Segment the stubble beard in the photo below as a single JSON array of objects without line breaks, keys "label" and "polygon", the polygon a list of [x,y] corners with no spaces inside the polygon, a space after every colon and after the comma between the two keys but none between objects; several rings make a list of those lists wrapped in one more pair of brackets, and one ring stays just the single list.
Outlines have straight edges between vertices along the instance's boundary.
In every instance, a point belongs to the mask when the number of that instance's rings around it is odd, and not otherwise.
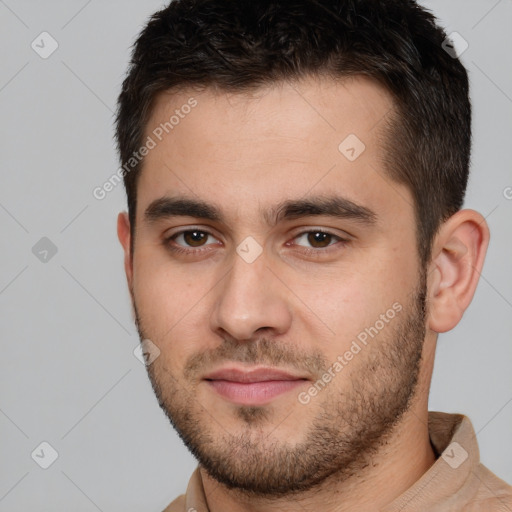
[{"label": "stubble beard", "polygon": [[[307,369],[320,377],[332,363],[320,353],[298,354],[292,347],[280,345],[267,337],[242,343],[227,339],[217,349],[199,353],[189,360],[180,379],[167,368],[163,356],[147,367],[153,389],[160,405],[186,446],[210,476],[228,488],[249,496],[273,498],[309,491],[330,480],[342,482],[360,473],[371,463],[372,458],[387,442],[413,401],[417,387],[425,330],[426,306],[426,280],[423,272],[418,287],[399,315],[394,319],[356,356],[365,358],[341,390],[331,383],[308,406],[297,402],[293,407],[311,408],[312,416],[307,423],[297,425],[304,430],[301,443],[291,444],[278,439],[279,424],[285,420],[272,406],[237,406],[230,425],[220,425],[208,404],[201,405],[194,394],[197,381],[193,378],[214,362],[234,361],[278,366],[287,363],[289,367]],[[151,337],[137,311],[135,299],[132,292],[137,326],[141,340]]]}]

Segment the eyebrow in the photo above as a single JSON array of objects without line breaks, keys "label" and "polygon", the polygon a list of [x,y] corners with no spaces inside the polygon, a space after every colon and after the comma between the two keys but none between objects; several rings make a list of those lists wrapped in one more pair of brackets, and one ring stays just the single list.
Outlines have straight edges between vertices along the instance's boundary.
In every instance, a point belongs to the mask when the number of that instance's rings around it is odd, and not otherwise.
[{"label": "eyebrow", "polygon": [[145,210],[144,217],[147,222],[152,223],[164,219],[176,216],[189,216],[214,221],[222,221],[223,217],[219,209],[215,206],[202,201],[192,199],[182,198],[162,197],[152,202]]},{"label": "eyebrow", "polygon": [[282,220],[292,220],[309,216],[324,216],[352,220],[364,225],[370,226],[375,224],[377,220],[377,214],[367,207],[356,203],[346,198],[339,196],[318,196],[305,199],[293,200],[287,200],[270,211],[265,213],[266,220],[270,225],[276,224]]},{"label": "eyebrow", "polygon": [[[295,220],[303,217],[316,216],[324,216],[352,220],[364,225],[370,226],[375,224],[377,220],[377,214],[367,207],[356,203],[346,198],[338,196],[320,196],[294,200],[287,200],[268,210],[263,212],[263,216],[267,224],[272,226],[284,220]],[[166,196],[155,200],[146,208],[144,215],[145,220],[150,223],[177,216],[187,216],[212,221],[225,222],[224,216],[218,207],[205,201],[187,198],[175,198]]]}]

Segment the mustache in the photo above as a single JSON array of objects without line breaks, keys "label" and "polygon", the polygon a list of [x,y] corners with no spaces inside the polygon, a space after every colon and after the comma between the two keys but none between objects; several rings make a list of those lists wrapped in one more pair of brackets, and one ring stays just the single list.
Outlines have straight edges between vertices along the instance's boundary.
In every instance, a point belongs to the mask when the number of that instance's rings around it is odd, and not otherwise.
[{"label": "mustache", "polygon": [[225,338],[220,346],[211,349],[207,349],[191,356],[184,367],[184,375],[189,379],[193,379],[220,363],[234,362],[247,363],[255,365],[262,365],[293,368],[302,372],[314,375],[322,375],[329,366],[327,360],[320,351],[306,351],[267,337],[263,337],[258,339],[241,342],[230,338]]}]

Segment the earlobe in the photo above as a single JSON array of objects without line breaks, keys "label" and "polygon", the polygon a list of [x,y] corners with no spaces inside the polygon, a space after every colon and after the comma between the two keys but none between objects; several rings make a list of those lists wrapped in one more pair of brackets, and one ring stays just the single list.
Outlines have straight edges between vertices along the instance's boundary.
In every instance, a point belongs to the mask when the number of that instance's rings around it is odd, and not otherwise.
[{"label": "earlobe", "polygon": [[489,241],[489,231],[486,221],[478,212],[471,210],[460,210],[446,221],[441,227],[434,241],[428,281],[429,309],[428,325],[431,330],[439,333],[451,330],[458,324],[474,295],[483,265]]},{"label": "earlobe", "polygon": [[124,263],[125,271],[129,288],[130,289],[132,288],[133,268],[133,261],[131,253],[131,234],[129,217],[127,212],[122,212],[118,214],[117,225],[117,230],[118,238],[123,248],[124,254]]}]

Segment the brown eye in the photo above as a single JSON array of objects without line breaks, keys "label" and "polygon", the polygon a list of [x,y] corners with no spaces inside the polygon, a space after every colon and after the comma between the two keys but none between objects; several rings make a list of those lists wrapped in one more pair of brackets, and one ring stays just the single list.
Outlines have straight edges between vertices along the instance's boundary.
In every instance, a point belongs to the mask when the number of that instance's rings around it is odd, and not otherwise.
[{"label": "brown eye", "polygon": [[316,231],[312,231],[307,234],[307,240],[311,247],[317,248],[321,248],[328,247],[332,243],[333,235],[324,232]]},{"label": "brown eye", "polygon": [[172,251],[179,253],[184,253],[191,255],[205,254],[209,251],[215,248],[219,248],[222,244],[216,237],[209,232],[204,230],[191,228],[178,232],[171,236],[165,239],[164,243],[165,247]]},{"label": "brown eye", "polygon": [[182,233],[183,239],[186,244],[191,247],[199,247],[203,245],[207,241],[208,237],[208,233],[202,231],[198,231],[194,230],[192,231],[186,231]]}]

